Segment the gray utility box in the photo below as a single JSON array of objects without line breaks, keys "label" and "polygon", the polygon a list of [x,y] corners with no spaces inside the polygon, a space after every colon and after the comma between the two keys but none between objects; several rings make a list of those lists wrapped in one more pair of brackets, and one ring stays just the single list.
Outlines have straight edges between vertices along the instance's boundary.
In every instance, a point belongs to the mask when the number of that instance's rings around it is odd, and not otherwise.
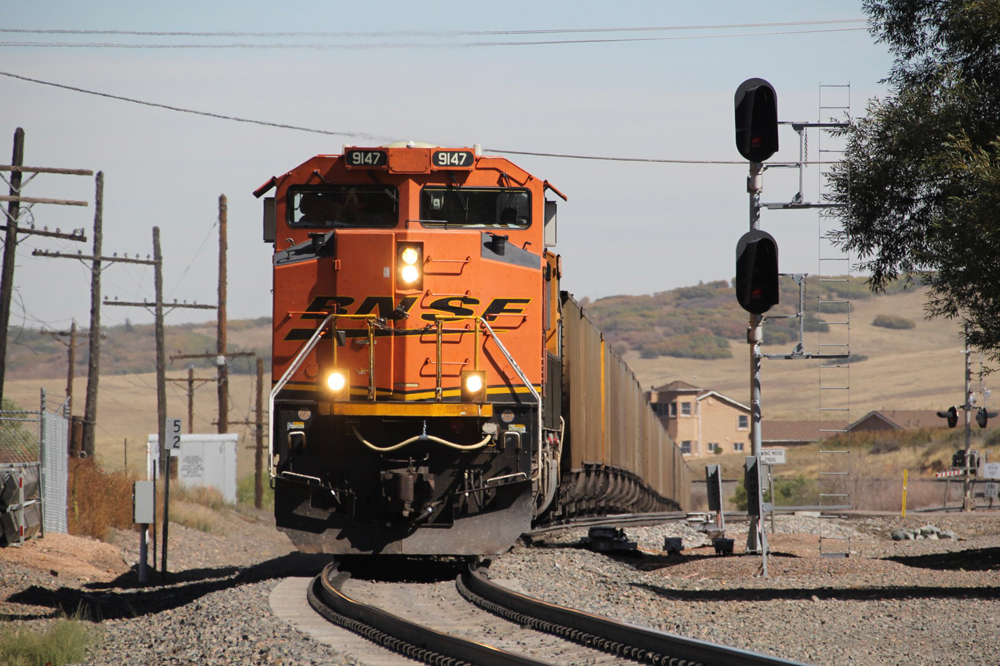
[{"label": "gray utility box", "polygon": [[151,524],[155,522],[155,504],[154,481],[136,481],[134,484],[133,501],[134,507],[134,522],[138,524]]}]

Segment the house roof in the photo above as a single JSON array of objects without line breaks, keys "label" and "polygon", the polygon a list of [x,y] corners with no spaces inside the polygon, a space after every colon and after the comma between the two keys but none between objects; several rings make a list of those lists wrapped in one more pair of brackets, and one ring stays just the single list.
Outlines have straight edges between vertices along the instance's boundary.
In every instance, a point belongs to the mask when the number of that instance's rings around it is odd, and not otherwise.
[{"label": "house roof", "polygon": [[666,384],[652,389],[654,391],[698,392],[706,391],[706,389],[700,388],[679,380],[675,380]]},{"label": "house roof", "polygon": [[749,412],[751,408],[735,400],[715,391],[706,390],[705,392],[699,395],[696,399],[699,401],[709,397],[713,397],[745,411]]},{"label": "house roof", "polygon": [[914,429],[943,427],[947,425],[946,421],[937,415],[935,410],[873,410],[850,425],[848,429],[852,430],[873,419],[884,422],[897,429],[907,430]]},{"label": "house roof", "polygon": [[814,442],[820,439],[838,434],[830,431],[837,431],[846,429],[848,425],[846,421],[792,421],[777,421],[763,420],[762,425],[762,441],[775,443],[788,442]]}]

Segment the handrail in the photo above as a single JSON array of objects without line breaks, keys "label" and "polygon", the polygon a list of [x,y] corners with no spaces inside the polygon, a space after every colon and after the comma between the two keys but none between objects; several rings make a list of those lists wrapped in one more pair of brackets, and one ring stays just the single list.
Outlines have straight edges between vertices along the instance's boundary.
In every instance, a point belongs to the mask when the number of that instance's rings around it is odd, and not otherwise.
[{"label": "handrail", "polygon": [[539,394],[501,342],[496,334],[485,319],[479,316],[479,320],[488,332],[506,359],[511,365],[518,376],[528,389],[535,399],[538,416],[537,441],[537,451],[538,463],[537,465],[538,477],[532,477],[532,480],[540,479],[542,466],[542,402]]},{"label": "handrail", "polygon": [[[318,343],[323,331],[336,315],[330,313],[323,321],[295,358],[292,363],[272,389],[269,396],[269,403],[268,422],[272,431],[269,439],[269,459],[270,475],[273,479],[276,475],[276,466],[274,462],[274,448],[276,424],[274,417],[274,406],[276,395],[281,391],[301,365],[307,355],[315,348]],[[334,340],[334,347],[336,350],[336,340]]]}]

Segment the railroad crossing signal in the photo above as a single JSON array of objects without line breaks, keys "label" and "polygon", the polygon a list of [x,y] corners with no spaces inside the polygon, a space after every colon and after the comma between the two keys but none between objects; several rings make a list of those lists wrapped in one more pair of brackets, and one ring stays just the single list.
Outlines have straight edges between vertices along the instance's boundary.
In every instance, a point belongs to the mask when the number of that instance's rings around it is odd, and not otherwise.
[{"label": "railroad crossing signal", "polygon": [[951,428],[955,428],[958,421],[957,406],[953,406],[948,409],[949,410],[937,412],[937,416],[943,418],[947,419],[948,427]]},{"label": "railroad crossing signal", "polygon": [[736,146],[742,156],[752,162],[762,162],[770,158],[778,149],[778,120],[776,91],[765,79],[752,78],[743,82],[737,89],[734,100],[735,114]]},{"label": "railroad crossing signal", "polygon": [[743,309],[753,314],[764,314],[779,302],[778,248],[775,239],[768,233],[758,229],[747,232],[738,241],[736,252],[736,278],[735,285],[737,300]]}]

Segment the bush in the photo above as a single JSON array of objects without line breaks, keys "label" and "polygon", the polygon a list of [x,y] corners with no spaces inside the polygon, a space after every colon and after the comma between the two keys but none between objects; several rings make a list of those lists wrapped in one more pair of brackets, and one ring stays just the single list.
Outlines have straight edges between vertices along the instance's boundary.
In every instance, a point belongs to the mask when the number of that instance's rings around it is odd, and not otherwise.
[{"label": "bush", "polygon": [[897,330],[913,329],[917,325],[913,321],[897,315],[878,314],[872,322],[873,326]]},{"label": "bush", "polygon": [[[255,488],[255,476],[251,474],[241,479],[238,483],[237,492],[238,504],[243,505],[253,506],[254,502]],[[274,490],[270,486],[265,475],[263,486],[262,508],[268,510],[273,511],[274,505]]]},{"label": "bush", "polygon": [[675,336],[666,339],[654,345],[649,345],[643,348],[642,353],[643,358],[654,358],[646,354],[654,354],[658,356],[668,356],[680,358],[712,359],[732,357],[728,340],[720,336],[709,334],[691,334]]},{"label": "bush", "polygon": [[[777,498],[775,505],[779,507],[784,506],[804,506],[816,503],[815,488],[815,481],[801,475],[785,479],[774,478],[775,494]],[[746,511],[748,507],[746,491],[742,484],[737,484],[734,495],[730,499],[731,503],[739,510]],[[763,496],[763,502],[771,502],[770,491],[762,472]]]},{"label": "bush", "polygon": [[62,618],[55,621],[43,630],[36,630],[26,626],[19,626],[12,623],[0,628],[0,663],[9,666],[26,666],[45,665],[60,666],[64,664],[82,662],[86,657],[86,649],[96,642],[97,632],[79,619],[70,619]]},{"label": "bush", "polygon": [[88,536],[102,540],[107,540],[110,528],[133,529],[133,520],[132,497],[134,476],[123,471],[109,473],[101,469],[94,458],[84,459],[70,458],[68,484],[69,488],[68,527],[70,534]]}]

